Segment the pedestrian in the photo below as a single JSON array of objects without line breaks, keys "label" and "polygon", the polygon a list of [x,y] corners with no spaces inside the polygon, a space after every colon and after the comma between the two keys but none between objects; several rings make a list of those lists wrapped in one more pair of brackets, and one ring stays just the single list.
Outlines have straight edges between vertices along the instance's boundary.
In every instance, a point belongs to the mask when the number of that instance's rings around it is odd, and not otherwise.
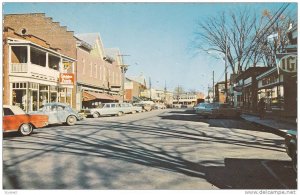
[{"label": "pedestrian", "polygon": [[265,108],[266,104],[265,103],[264,98],[261,98],[258,104],[258,108],[260,119],[263,119],[265,115]]}]

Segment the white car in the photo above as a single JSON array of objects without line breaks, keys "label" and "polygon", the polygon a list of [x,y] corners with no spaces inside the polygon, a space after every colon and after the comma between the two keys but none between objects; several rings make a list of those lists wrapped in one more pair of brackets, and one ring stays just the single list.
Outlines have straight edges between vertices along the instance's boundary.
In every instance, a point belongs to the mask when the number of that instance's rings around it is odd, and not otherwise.
[{"label": "white car", "polygon": [[133,106],[132,104],[128,103],[103,103],[105,104],[101,104],[98,108],[95,108],[84,110],[84,113],[88,116],[92,116],[95,118],[97,118],[101,116],[112,115],[122,116],[123,114],[141,112],[142,110],[142,108],[137,106]]},{"label": "white car", "polygon": [[129,113],[133,114],[138,112],[142,112],[142,107],[140,106],[134,106],[130,103],[120,103],[120,107],[122,112],[126,114]]}]

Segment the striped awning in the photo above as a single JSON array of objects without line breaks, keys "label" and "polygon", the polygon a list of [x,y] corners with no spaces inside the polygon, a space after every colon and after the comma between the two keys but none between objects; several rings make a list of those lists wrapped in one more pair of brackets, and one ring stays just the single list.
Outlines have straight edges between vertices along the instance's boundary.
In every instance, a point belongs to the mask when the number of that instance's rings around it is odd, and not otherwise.
[{"label": "striped awning", "polygon": [[84,91],[83,94],[83,101],[89,101],[97,99],[110,100],[116,100],[113,96],[105,93],[89,92],[91,91],[86,92],[88,91]]}]

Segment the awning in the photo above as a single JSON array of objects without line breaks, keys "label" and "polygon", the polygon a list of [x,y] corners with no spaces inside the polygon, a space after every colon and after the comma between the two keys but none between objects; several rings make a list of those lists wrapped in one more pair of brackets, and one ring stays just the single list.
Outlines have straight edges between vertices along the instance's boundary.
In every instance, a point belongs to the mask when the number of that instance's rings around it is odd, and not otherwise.
[{"label": "awning", "polygon": [[83,101],[89,101],[97,99],[111,100],[115,100],[116,99],[112,96],[108,94],[104,93],[88,92],[84,91],[83,94]]}]

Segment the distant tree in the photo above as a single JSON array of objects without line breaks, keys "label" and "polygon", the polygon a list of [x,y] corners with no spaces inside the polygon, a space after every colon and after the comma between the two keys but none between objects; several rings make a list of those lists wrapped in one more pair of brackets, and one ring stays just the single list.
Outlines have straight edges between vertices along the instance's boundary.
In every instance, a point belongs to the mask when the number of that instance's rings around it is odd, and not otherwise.
[{"label": "distant tree", "polygon": [[179,95],[185,93],[186,93],[183,87],[179,86],[177,87],[175,87],[174,92],[174,94]]}]

